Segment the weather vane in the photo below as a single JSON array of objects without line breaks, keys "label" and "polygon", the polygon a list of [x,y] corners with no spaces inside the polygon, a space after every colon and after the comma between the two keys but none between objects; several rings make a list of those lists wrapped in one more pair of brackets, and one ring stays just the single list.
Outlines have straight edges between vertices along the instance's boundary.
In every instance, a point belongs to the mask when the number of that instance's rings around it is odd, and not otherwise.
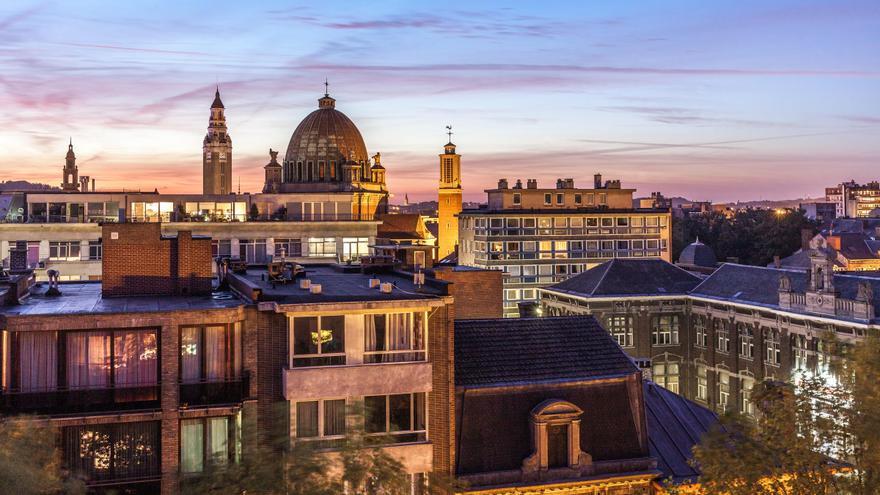
[{"label": "weather vane", "polygon": [[451,125],[447,125],[446,127],[448,136],[449,137],[449,141],[451,144],[451,137],[453,133],[452,131],[452,127]]},{"label": "weather vane", "polygon": [[327,78],[325,78],[325,84],[324,82],[325,88],[325,96],[329,96],[329,84]]}]

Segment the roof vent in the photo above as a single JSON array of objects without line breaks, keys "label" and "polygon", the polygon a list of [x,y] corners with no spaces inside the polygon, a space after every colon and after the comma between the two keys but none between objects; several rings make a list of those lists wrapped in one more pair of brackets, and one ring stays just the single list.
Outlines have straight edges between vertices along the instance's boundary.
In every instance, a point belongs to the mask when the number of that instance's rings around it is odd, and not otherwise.
[{"label": "roof vent", "polygon": [[380,286],[380,279],[376,278],[370,278],[369,281],[369,288],[372,289]]},{"label": "roof vent", "polygon": [[381,283],[380,286],[380,291],[383,293],[389,294],[391,293],[393,289],[393,283],[389,283],[385,282],[387,283]]},{"label": "roof vent", "polygon": [[322,288],[321,284],[311,284],[309,289],[311,294],[319,294],[322,292]]},{"label": "roof vent", "polygon": [[301,290],[302,289],[306,289],[306,290],[310,289],[311,285],[311,283],[310,279],[301,279],[299,285]]}]

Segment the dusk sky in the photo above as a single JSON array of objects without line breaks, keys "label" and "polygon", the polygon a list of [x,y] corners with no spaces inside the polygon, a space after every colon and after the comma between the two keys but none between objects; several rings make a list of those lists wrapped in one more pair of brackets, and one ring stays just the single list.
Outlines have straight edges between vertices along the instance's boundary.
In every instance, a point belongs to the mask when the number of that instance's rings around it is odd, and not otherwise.
[{"label": "dusk sky", "polygon": [[0,180],[22,179],[59,185],[68,138],[73,137],[80,173],[97,179],[98,189],[138,188],[163,192],[201,192],[201,149],[215,84],[219,83],[233,143],[233,181],[242,191],[259,192],[270,147],[284,152],[296,124],[316,107],[326,77],[338,108],[357,124],[371,154],[381,151],[394,201],[436,199],[439,154],[446,139],[444,125],[452,124],[461,158],[465,200],[479,200],[498,178],[535,178],[551,187],[559,176],[587,185],[596,171],[638,189],[637,197],[655,191],[702,200],[722,201],[821,196],[825,187],[846,180],[868,181],[880,176],[880,0],[811,2],[772,1],[444,2],[368,1],[341,2],[105,1],[4,1],[0,2]]}]

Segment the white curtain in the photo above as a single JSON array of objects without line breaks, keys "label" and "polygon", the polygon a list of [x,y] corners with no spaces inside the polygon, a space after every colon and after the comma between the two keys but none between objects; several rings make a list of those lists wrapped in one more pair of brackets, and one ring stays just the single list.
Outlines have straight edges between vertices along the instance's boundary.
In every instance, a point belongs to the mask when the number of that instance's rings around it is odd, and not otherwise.
[{"label": "white curtain", "polygon": [[222,381],[226,376],[226,328],[223,326],[210,326],[205,328],[205,376],[207,381]]},{"label": "white curtain", "polygon": [[228,417],[213,417],[208,419],[208,428],[209,432],[208,436],[209,458],[211,463],[217,465],[225,465],[228,460]]},{"label": "white curtain", "polygon": [[395,313],[386,316],[387,325],[386,342],[386,346],[387,350],[407,350],[411,349],[412,313]]},{"label": "white curtain", "polygon": [[197,419],[195,420],[187,420],[181,421],[181,455],[180,465],[182,473],[202,472],[204,465],[204,426],[202,420]]},{"label": "white curtain", "polygon": [[378,315],[369,315],[365,315],[365,351],[372,351],[383,350],[376,347],[380,345],[379,342],[381,336],[377,334],[377,326],[376,319]]},{"label": "white curtain", "polygon": [[157,383],[158,374],[158,352],[155,330],[144,330],[129,332],[117,332],[115,336],[114,348],[115,386],[123,386],[153,385]]},{"label": "white curtain", "polygon": [[69,332],[67,336],[67,373],[68,387],[72,389],[99,388],[109,388],[110,368],[110,332]]},{"label": "white curtain", "polygon": [[19,369],[20,375],[19,386],[20,392],[36,392],[54,390],[57,386],[57,332],[22,332],[18,334],[19,340]]}]

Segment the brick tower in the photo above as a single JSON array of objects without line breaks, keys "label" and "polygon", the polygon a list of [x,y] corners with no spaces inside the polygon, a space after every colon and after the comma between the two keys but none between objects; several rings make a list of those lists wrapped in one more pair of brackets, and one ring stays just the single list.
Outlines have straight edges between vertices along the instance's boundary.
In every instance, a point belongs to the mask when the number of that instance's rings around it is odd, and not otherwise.
[{"label": "brick tower", "polygon": [[232,157],[232,148],[231,139],[227,132],[226,120],[224,113],[224,106],[220,98],[219,87],[215,94],[215,98],[212,104],[208,130],[203,143],[203,194],[228,194],[233,192],[231,167]]},{"label": "brick tower", "polygon": [[79,190],[78,169],[76,165],[76,159],[72,144],[72,140],[71,138],[66,156],[63,171],[63,177],[62,190],[67,191],[75,191]]},{"label": "brick tower", "polygon": [[456,147],[451,140],[451,127],[447,126],[449,138],[448,142],[444,147],[444,153],[439,155],[440,161],[440,173],[438,207],[438,258],[442,259],[455,251],[458,244],[459,234],[459,220],[457,216],[462,210],[462,196],[460,166],[460,155],[456,153]]}]

